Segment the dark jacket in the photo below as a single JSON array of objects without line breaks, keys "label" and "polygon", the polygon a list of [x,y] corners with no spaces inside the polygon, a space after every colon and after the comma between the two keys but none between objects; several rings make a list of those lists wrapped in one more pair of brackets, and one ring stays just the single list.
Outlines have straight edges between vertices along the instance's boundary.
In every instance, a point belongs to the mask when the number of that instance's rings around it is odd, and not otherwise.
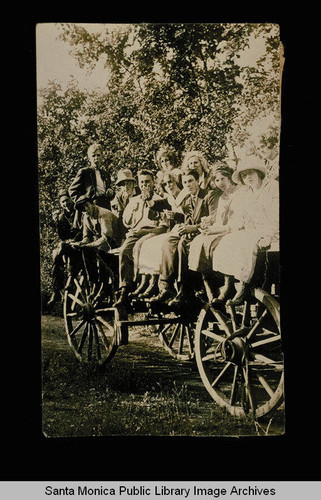
[{"label": "dark jacket", "polygon": [[89,167],[85,167],[80,169],[77,173],[70,186],[68,191],[71,198],[75,203],[79,196],[85,195],[91,197],[95,197],[97,205],[103,208],[110,209],[110,202],[114,195],[114,191],[111,187],[111,179],[109,173],[104,170],[100,170],[100,173],[105,185],[105,194],[98,196],[97,190],[96,173],[96,169]]},{"label": "dark jacket", "polygon": [[200,187],[197,197],[197,201],[193,209],[192,206],[192,199],[190,195],[183,199],[180,206],[184,214],[176,213],[175,218],[176,222],[182,222],[193,225],[200,224],[202,218],[210,215],[214,215],[217,209],[219,194],[218,192],[213,190],[207,191],[201,188]]}]

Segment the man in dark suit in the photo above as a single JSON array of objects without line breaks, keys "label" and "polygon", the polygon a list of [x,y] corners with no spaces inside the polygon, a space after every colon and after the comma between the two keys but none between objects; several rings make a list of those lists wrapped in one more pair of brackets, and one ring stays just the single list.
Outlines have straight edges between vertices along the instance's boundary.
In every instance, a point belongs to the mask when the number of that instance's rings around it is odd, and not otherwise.
[{"label": "man in dark suit", "polygon": [[59,243],[53,252],[52,282],[53,292],[47,304],[49,306],[54,305],[57,300],[61,299],[66,279],[65,269],[67,263],[69,267],[68,271],[78,259],[77,253],[72,248],[69,243],[80,239],[81,235],[79,229],[73,227],[73,221],[75,212],[74,205],[66,189],[61,189],[58,194],[60,209],[53,213],[53,221],[56,228],[59,239]]},{"label": "man in dark suit", "polygon": [[[97,206],[111,210],[110,202],[114,195],[114,191],[111,187],[111,178],[108,172],[103,168],[102,149],[100,145],[95,143],[88,147],[87,153],[90,164],[90,166],[79,169],[69,188],[69,194],[74,203],[76,203],[80,196],[86,196],[95,200]],[[81,228],[81,220],[80,213],[77,211],[74,224]]]},{"label": "man in dark suit", "polygon": [[[188,267],[188,255],[190,243],[198,233],[202,217],[210,216],[214,216],[217,208],[218,198],[219,195],[214,191],[207,191],[199,187],[199,174],[196,169],[191,170],[187,168],[182,174],[182,181],[184,189],[189,193],[182,201],[181,206],[183,213],[183,223],[177,223],[164,241],[162,253],[161,272],[159,282],[160,294],[152,299],[152,301],[167,301],[171,299],[168,303],[170,305],[178,305],[186,300],[188,293],[192,289]],[[175,277],[179,288],[177,296],[173,299],[175,292],[174,285]],[[187,282],[189,285],[187,289]]]},{"label": "man in dark suit", "polygon": [[98,280],[98,269],[96,264],[97,256],[103,267],[99,270],[105,278],[107,286],[108,278],[108,271],[106,275],[106,266],[112,269],[117,269],[118,259],[113,255],[109,253],[112,248],[118,247],[121,241],[119,218],[109,210],[98,206],[94,200],[84,195],[79,197],[76,203],[75,208],[83,213],[83,222],[82,239],[78,241],[71,243],[72,249],[81,249],[84,253],[87,268],[91,281],[94,282]]}]

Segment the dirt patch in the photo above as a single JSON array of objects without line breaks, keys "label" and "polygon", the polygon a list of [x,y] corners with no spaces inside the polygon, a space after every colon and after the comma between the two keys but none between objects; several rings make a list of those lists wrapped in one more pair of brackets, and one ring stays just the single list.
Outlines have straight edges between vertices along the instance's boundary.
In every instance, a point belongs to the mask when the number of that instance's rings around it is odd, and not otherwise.
[{"label": "dirt patch", "polygon": [[161,344],[156,331],[147,327],[134,327],[130,329],[128,345],[120,347],[113,359],[102,367],[92,367],[81,364],[75,357],[67,341],[62,317],[46,315],[42,317],[42,358],[43,374],[42,379],[43,397],[42,410],[44,435],[48,437],[133,435],[196,436],[238,436],[264,434],[268,428],[269,435],[284,434],[284,410],[277,411],[273,417],[261,422],[261,429],[257,428],[252,420],[242,420],[232,417],[215,404],[203,386],[194,361],[179,361],[171,357]]}]

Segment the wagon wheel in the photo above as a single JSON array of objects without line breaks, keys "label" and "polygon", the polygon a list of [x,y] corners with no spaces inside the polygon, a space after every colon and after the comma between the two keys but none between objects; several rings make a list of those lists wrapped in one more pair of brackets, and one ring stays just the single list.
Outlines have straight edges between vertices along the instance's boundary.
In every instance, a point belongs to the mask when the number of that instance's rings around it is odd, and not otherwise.
[{"label": "wagon wheel", "polygon": [[278,302],[268,293],[260,289],[255,289],[250,300],[238,309],[230,307],[224,313],[207,304],[200,313],[195,332],[195,354],[199,372],[205,387],[211,396],[220,406],[224,407],[234,416],[243,417],[247,415],[257,418],[264,416],[281,405],[283,401],[283,391],[284,373],[282,345],[280,331],[280,315]]},{"label": "wagon wheel", "polygon": [[64,306],[63,310],[64,314],[65,327],[68,341],[77,358],[82,362],[91,364],[102,365],[109,360],[115,355],[117,348],[117,324],[115,310],[111,307],[112,293],[112,286],[105,288],[103,283],[90,283],[83,272],[76,278],[69,278],[67,284],[64,299]]},{"label": "wagon wheel", "polygon": [[[186,361],[194,358],[194,323],[188,320],[184,320],[183,317],[177,317],[178,319],[177,323],[160,325],[158,329],[159,338],[166,351],[168,351],[171,355],[173,357],[181,361]],[[166,317],[174,318],[176,317],[175,313],[169,313]]]}]

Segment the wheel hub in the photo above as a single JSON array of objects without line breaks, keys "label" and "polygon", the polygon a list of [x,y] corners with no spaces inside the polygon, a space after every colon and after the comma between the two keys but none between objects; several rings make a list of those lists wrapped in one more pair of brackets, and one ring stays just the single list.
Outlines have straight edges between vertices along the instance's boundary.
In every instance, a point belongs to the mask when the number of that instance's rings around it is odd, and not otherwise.
[{"label": "wheel hub", "polygon": [[83,311],[82,309],[83,318],[84,320],[89,321],[94,318],[95,312],[93,306],[89,303],[87,303],[83,305]]},{"label": "wheel hub", "polygon": [[231,340],[227,339],[222,343],[221,348],[221,354],[224,360],[232,362],[236,364],[240,363],[244,357],[245,349],[245,342],[241,337],[237,337]]}]

